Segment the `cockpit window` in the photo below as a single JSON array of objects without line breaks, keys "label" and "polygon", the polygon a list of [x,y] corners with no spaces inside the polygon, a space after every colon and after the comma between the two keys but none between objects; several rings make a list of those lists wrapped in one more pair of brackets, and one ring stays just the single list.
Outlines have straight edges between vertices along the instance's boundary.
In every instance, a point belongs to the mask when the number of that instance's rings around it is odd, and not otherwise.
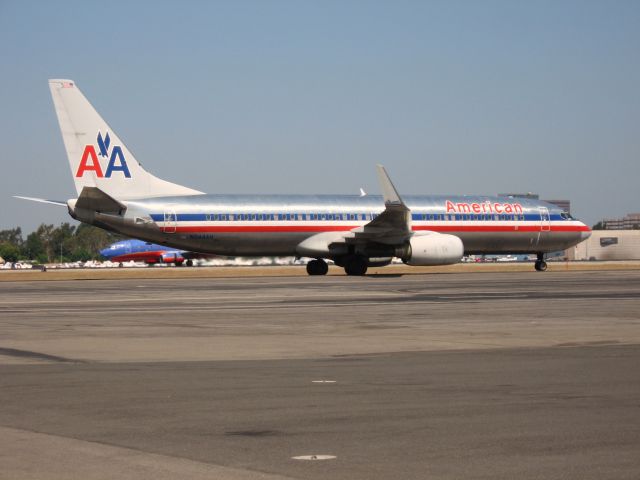
[{"label": "cockpit window", "polygon": [[561,217],[566,220],[574,220],[574,219],[569,212],[564,211],[562,212],[561,213]]}]

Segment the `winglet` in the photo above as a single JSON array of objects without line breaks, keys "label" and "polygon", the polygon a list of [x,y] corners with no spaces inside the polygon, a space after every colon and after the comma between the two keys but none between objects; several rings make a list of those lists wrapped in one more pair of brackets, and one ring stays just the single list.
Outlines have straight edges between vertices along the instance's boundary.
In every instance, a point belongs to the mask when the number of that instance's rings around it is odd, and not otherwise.
[{"label": "winglet", "polygon": [[385,169],[382,165],[378,164],[377,167],[378,178],[383,196],[384,201],[385,205],[400,205],[405,206],[404,202],[397,191]]}]

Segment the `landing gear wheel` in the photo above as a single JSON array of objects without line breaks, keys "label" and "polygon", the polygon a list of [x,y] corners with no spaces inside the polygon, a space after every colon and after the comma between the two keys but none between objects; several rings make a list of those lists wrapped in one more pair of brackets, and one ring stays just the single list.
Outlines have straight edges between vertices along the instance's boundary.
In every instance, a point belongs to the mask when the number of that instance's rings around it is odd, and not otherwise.
[{"label": "landing gear wheel", "polygon": [[360,255],[354,255],[348,258],[347,258],[344,264],[344,268],[347,275],[352,276],[362,276],[366,274],[367,268],[367,259]]},{"label": "landing gear wheel", "polygon": [[545,261],[541,260],[537,260],[535,263],[535,267],[536,271],[546,271],[547,269],[547,264]]},{"label": "landing gear wheel", "polygon": [[193,265],[193,260],[190,259],[186,261],[186,266],[188,267],[192,267]]},{"label": "landing gear wheel", "polygon": [[544,260],[544,253],[537,253],[537,260],[535,263],[535,267],[536,271],[546,271],[547,269],[547,264]]},{"label": "landing gear wheel", "polygon": [[328,264],[322,259],[317,259],[311,261],[307,263],[306,270],[309,275],[326,275],[328,271]]}]

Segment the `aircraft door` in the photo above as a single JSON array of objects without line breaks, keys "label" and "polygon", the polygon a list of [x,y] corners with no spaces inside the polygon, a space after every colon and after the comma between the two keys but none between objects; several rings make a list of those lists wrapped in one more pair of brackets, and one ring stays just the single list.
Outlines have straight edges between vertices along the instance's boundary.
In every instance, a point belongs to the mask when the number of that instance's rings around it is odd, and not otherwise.
[{"label": "aircraft door", "polygon": [[175,210],[171,209],[164,212],[164,233],[175,233],[177,228],[177,216]]},{"label": "aircraft door", "polygon": [[538,235],[538,240],[537,244],[540,245],[543,240],[548,236],[548,232],[550,232],[550,215],[548,207],[539,207],[540,217],[540,231]]}]

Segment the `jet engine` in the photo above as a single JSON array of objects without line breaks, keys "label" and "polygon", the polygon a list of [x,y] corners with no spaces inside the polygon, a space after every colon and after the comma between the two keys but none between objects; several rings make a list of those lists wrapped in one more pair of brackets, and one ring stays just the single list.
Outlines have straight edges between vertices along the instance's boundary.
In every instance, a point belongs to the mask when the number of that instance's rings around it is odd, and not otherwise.
[{"label": "jet engine", "polygon": [[183,263],[185,259],[180,253],[176,252],[164,252],[158,257],[160,263],[173,263],[179,265]]},{"label": "jet engine", "polygon": [[456,236],[447,234],[441,234],[433,232],[426,233],[422,235],[416,234],[410,238],[406,254],[402,259],[405,264],[416,266],[425,266],[444,265],[458,263],[461,259],[464,253],[464,247],[460,238]]}]

